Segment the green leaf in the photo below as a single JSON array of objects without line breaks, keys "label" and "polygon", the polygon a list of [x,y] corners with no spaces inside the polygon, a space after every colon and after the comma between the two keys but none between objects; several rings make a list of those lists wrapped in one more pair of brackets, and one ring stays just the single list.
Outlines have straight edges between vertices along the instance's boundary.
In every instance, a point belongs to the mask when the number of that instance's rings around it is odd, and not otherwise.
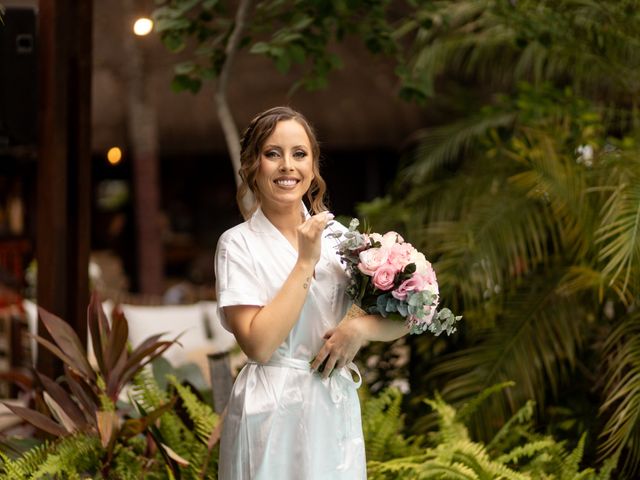
[{"label": "green leaf", "polygon": [[193,93],[197,93],[200,89],[202,83],[200,79],[196,79],[186,75],[175,75],[172,81],[171,85],[172,91],[179,92],[187,90]]},{"label": "green leaf", "polygon": [[271,48],[269,44],[265,42],[256,42],[250,49],[250,53],[259,54],[265,54],[269,52]]},{"label": "green leaf", "polygon": [[276,68],[281,74],[284,74],[288,72],[291,66],[291,58],[285,53],[275,58],[275,62]]},{"label": "green leaf", "polygon": [[175,32],[168,32],[161,36],[163,43],[168,50],[175,53],[181,51],[186,45],[183,35]]},{"label": "green leaf", "polygon": [[314,23],[314,18],[313,18],[309,16],[302,16],[300,19],[296,20],[294,24],[290,27],[293,30],[303,30],[305,29]]},{"label": "green leaf", "polygon": [[193,61],[189,61],[187,62],[183,62],[178,64],[174,67],[174,71],[176,74],[183,75],[188,75],[192,73],[196,70],[196,65]]},{"label": "green leaf", "polygon": [[295,63],[301,64],[304,63],[306,57],[306,53],[305,49],[301,46],[297,44],[293,44],[289,46],[289,53],[291,60]]},{"label": "green leaf", "polygon": [[212,9],[218,4],[219,0],[203,0],[202,3],[202,8],[205,10],[210,10]]},{"label": "green leaf", "polygon": [[[160,34],[163,34],[165,41],[165,45],[167,45],[166,40],[168,38],[173,34],[177,36],[181,34],[179,32],[186,30],[191,26],[191,22],[185,18],[180,17],[176,18],[160,18],[155,24],[155,31]],[[174,50],[173,47],[169,49]]]}]

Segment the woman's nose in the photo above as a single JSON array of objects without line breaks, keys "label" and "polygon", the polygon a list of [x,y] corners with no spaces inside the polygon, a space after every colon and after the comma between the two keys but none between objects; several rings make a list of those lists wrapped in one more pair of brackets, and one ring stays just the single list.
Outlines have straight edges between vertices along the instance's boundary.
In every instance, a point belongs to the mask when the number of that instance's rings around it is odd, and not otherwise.
[{"label": "woman's nose", "polygon": [[280,166],[280,170],[283,171],[289,171],[293,170],[293,165],[292,158],[287,154],[286,154],[282,156],[282,160]]}]

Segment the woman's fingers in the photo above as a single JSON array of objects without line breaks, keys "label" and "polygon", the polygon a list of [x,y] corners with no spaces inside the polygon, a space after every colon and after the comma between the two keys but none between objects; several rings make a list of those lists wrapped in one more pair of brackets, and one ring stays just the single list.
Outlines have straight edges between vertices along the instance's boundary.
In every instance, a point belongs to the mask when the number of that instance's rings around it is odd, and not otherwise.
[{"label": "woman's fingers", "polygon": [[324,379],[328,378],[336,366],[337,360],[337,358],[332,355],[331,354],[328,359],[321,373],[322,373],[322,378]]},{"label": "woman's fingers", "polygon": [[326,211],[311,217],[298,227],[298,237],[299,257],[311,260],[317,262],[320,256],[321,244],[321,235],[327,223],[333,219],[333,214]]},{"label": "woman's fingers", "polygon": [[318,369],[323,363],[327,358],[329,354],[329,350],[323,347],[318,353],[313,361],[311,365],[311,369],[317,371],[318,371]]}]

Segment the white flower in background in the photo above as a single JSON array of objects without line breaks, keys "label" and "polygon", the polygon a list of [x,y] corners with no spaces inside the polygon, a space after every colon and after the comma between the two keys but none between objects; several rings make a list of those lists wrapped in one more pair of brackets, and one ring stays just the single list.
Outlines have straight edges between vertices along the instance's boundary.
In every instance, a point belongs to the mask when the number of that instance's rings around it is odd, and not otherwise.
[{"label": "white flower in background", "polygon": [[584,145],[580,145],[576,150],[576,154],[579,155],[576,161],[579,164],[583,164],[587,167],[591,167],[593,164],[594,150],[592,146],[588,144]]}]

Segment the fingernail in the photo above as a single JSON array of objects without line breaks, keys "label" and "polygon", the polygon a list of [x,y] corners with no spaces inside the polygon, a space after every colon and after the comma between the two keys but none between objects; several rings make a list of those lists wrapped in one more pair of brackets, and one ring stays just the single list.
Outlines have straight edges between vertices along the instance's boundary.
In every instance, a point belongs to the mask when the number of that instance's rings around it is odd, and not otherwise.
[{"label": "fingernail", "polygon": [[329,212],[327,212],[327,216],[330,220],[331,219],[335,218],[333,213]]}]

